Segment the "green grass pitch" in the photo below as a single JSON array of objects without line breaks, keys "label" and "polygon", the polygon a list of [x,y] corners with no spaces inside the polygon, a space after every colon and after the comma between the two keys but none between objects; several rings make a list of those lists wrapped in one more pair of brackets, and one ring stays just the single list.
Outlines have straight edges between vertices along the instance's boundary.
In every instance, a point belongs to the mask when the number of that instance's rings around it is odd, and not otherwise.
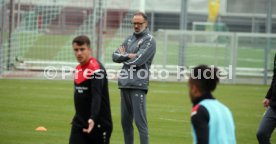
[{"label": "green grass pitch", "polygon": [[[0,86],[0,143],[3,144],[61,144],[68,143],[68,139],[70,130],[70,122],[74,113],[73,98],[73,81],[67,81],[30,80],[10,80],[0,79]],[[149,92],[147,96],[147,111],[150,134],[150,143],[155,144],[187,144],[192,143],[190,119],[191,104],[188,95],[186,83],[177,83],[151,82]],[[255,85],[219,85],[217,89],[214,93],[214,96],[227,105],[231,109],[235,119],[237,142],[241,144],[258,144],[255,135],[258,125],[265,110],[262,106],[261,102],[269,86]],[[111,105],[114,128],[111,140],[111,144],[123,144],[123,138],[120,120],[120,100],[119,91],[115,82],[109,82]],[[45,132],[38,132],[33,129],[39,126],[44,126],[49,130]],[[139,139],[137,129],[135,129],[135,143],[139,143]],[[272,143],[276,142],[276,134],[273,133]]]}]

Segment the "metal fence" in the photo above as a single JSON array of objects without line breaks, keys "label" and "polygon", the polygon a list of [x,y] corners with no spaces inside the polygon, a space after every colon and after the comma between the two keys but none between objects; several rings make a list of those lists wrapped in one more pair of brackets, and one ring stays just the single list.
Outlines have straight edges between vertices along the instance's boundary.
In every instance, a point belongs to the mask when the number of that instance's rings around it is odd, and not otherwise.
[{"label": "metal fence", "polygon": [[183,31],[167,30],[161,30],[156,33],[158,44],[158,49],[154,64],[161,65],[165,68],[180,65],[179,62],[180,57],[179,52],[183,41],[185,42],[184,49],[184,66],[188,67],[192,67],[199,64],[205,64],[218,66],[231,74],[231,79],[227,79],[226,83],[256,83],[260,84],[265,83],[271,78],[273,66],[273,59],[275,54],[276,44],[276,35],[274,34],[247,33],[218,32]]},{"label": "metal fence", "polygon": [[[114,64],[111,59],[112,52],[119,46],[126,36],[132,34],[131,19],[134,12],[138,10],[139,1],[123,0],[50,0],[46,1],[42,0],[0,0],[0,71],[1,77],[16,78],[36,78],[45,79],[43,71],[45,67],[52,66],[58,67],[60,73],[62,65],[75,67],[76,63],[71,48],[71,42],[73,37],[80,34],[88,35],[92,39],[93,55],[102,61],[108,69],[120,69],[121,65]],[[224,80],[225,83],[269,83],[273,62],[275,43],[275,34],[259,34],[264,31],[265,23],[265,11],[262,6],[256,11],[250,13],[241,11],[237,13],[230,12],[240,3],[237,1],[231,5],[225,0],[221,1],[225,9],[219,17],[218,22],[214,24],[206,22],[208,14],[204,11],[195,9],[195,4],[200,4],[199,1],[189,1],[188,16],[188,31],[179,31],[180,11],[181,0],[175,1],[173,5],[180,8],[174,9],[169,5],[170,1],[161,2],[156,0],[146,1],[146,12],[149,17],[149,27],[157,41],[157,51],[153,65],[153,68],[160,70],[165,69],[169,71],[171,76],[166,80],[178,81],[182,81],[183,77],[177,75],[179,65],[184,66],[188,69],[198,64],[205,64],[218,66],[228,72],[232,71],[232,78]],[[276,23],[276,17],[273,13],[272,18],[272,33]],[[199,7],[205,7],[202,3]],[[210,26],[212,31],[216,32],[210,32]]]}]

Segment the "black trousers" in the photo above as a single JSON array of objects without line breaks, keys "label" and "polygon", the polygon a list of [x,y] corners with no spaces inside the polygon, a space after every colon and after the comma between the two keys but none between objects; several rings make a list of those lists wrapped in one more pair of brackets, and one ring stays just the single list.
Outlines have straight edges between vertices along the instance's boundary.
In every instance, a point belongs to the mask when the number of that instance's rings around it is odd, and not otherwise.
[{"label": "black trousers", "polygon": [[73,126],[72,125],[71,132],[69,140],[69,144],[109,144],[111,134],[111,130],[104,129],[99,127],[96,124],[90,134],[86,133],[84,133],[82,128],[77,127]]},{"label": "black trousers", "polygon": [[271,135],[273,132],[276,126],[276,111],[269,107],[268,108],[266,111],[260,124],[257,132],[257,138],[259,142],[259,144],[269,144],[271,143],[270,140]]}]

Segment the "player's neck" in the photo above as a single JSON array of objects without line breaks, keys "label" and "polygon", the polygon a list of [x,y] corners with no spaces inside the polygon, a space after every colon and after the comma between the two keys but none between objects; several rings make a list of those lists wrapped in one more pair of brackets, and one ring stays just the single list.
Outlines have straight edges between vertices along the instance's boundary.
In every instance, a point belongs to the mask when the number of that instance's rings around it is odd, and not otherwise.
[{"label": "player's neck", "polygon": [[87,65],[92,57],[91,55],[87,60],[79,64],[82,66],[83,66]]}]

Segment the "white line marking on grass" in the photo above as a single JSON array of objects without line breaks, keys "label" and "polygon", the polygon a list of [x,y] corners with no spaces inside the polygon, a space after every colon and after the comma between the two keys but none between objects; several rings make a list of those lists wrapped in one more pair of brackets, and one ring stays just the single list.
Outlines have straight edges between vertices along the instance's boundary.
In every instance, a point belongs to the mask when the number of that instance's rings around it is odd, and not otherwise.
[{"label": "white line marking on grass", "polygon": [[184,91],[176,91],[172,89],[170,90],[150,90],[149,93],[159,93],[172,94],[183,94],[186,92]]},{"label": "white line marking on grass", "polygon": [[260,59],[244,58],[239,58],[236,60],[240,61],[244,61],[253,62],[259,62],[259,63],[264,61]]},{"label": "white line marking on grass", "polygon": [[[0,86],[0,89],[15,89],[13,88],[22,89],[28,89],[31,87],[21,86],[15,86],[17,87],[9,86]],[[47,87],[32,87],[32,90],[49,90],[49,88]],[[68,90],[68,88],[58,87],[54,87],[50,89],[63,90]],[[73,88],[72,89],[73,91]]]},{"label": "white line marking on grass", "polygon": [[181,122],[188,123],[187,121],[183,120],[174,119],[162,118],[158,118],[161,120],[170,121],[176,122],[180,122],[183,123]]},{"label": "white line marking on grass", "polygon": [[[239,58],[236,60],[241,61],[255,62],[259,62],[259,63],[264,61],[261,59],[246,58]],[[212,58],[210,59],[216,58],[214,59],[224,60],[225,58],[226,57],[217,56],[213,57],[215,56],[202,55],[199,57],[208,58]],[[190,55],[190,57],[198,57],[198,55]]]},{"label": "white line marking on grass", "polygon": [[184,106],[181,106],[177,105],[179,106],[174,105],[162,104],[150,104],[147,106],[157,108],[161,109],[159,108],[173,109],[179,109],[183,110],[184,108]]},{"label": "white line marking on grass", "polygon": [[[246,58],[237,58],[238,61],[242,61],[255,62],[259,62],[259,63],[264,61],[261,59]],[[225,57],[217,56],[210,56],[206,55],[202,55],[199,57],[206,58],[214,59],[214,58],[218,60],[222,60],[227,59]],[[198,57],[198,55],[189,55],[189,57]]]}]

